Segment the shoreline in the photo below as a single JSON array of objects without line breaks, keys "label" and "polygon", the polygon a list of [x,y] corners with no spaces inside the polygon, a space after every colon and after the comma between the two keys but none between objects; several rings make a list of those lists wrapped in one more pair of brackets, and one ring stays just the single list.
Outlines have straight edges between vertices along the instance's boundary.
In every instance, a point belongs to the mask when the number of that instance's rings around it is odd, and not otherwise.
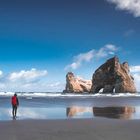
[{"label": "shoreline", "polygon": [[30,139],[39,140],[68,140],[86,140],[84,139],[93,140],[116,140],[120,139],[125,140],[139,140],[140,134],[139,132],[140,128],[140,120],[124,120],[112,119],[100,118],[96,118],[94,119],[73,119],[53,120],[22,120],[4,121],[0,121],[0,133],[1,139],[12,140],[32,140]]}]

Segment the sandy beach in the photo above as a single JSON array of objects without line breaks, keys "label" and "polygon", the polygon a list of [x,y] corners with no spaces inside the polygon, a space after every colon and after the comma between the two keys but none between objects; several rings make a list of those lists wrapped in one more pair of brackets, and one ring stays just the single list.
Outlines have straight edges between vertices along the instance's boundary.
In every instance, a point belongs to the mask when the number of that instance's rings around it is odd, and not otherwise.
[{"label": "sandy beach", "polygon": [[87,97],[82,96],[81,98],[71,97],[67,96],[62,98],[60,95],[60,97],[50,98],[51,97],[42,98],[38,97],[29,99],[25,97],[19,97],[20,102],[20,106],[18,109],[17,120],[12,120],[11,115],[11,106],[9,101],[11,97],[4,97],[0,99],[1,106],[0,111],[0,140],[140,140],[140,134],[139,132],[140,128],[140,97],[97,97]]},{"label": "sandy beach", "polygon": [[78,119],[58,120],[25,120],[1,121],[0,124],[0,139],[4,140],[86,140],[84,139],[91,140],[133,140],[139,140],[140,136],[139,129],[140,131],[140,121],[138,120],[125,120],[109,119],[100,118],[96,119]]}]

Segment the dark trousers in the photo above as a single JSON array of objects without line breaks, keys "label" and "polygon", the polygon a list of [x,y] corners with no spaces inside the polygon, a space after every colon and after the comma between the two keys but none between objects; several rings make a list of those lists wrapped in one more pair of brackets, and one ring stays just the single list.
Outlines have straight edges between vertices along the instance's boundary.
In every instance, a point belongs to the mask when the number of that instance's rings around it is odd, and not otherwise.
[{"label": "dark trousers", "polygon": [[13,117],[16,117],[17,109],[17,105],[12,105],[12,113]]}]

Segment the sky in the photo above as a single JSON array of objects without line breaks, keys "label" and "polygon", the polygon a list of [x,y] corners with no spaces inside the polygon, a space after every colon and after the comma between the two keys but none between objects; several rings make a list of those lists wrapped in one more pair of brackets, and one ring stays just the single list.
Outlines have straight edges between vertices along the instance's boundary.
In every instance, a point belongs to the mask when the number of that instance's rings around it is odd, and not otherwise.
[{"label": "sky", "polygon": [[127,61],[130,66],[131,73],[135,79],[137,90],[140,91],[140,54],[139,56],[140,48],[140,0],[65,0],[0,0],[0,75],[0,91],[36,91],[40,92],[51,91],[62,91],[65,87],[65,77],[68,71],[72,71],[76,75],[86,79],[91,79],[95,70],[108,59],[116,55],[118,56],[121,62]]}]

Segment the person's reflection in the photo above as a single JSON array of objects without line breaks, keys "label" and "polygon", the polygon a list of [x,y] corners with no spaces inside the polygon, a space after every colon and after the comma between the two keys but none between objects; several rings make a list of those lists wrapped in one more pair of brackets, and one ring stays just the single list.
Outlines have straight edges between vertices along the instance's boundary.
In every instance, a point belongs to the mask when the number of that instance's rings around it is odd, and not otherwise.
[{"label": "person's reflection", "polygon": [[13,121],[16,120],[16,117],[12,117]]},{"label": "person's reflection", "polygon": [[98,116],[103,117],[112,118],[125,119],[129,119],[131,118],[133,113],[135,112],[135,108],[133,107],[93,107],[93,110],[94,116]]},{"label": "person's reflection", "polygon": [[92,107],[82,107],[75,106],[71,107],[68,107],[66,111],[67,118],[68,117],[73,117],[79,114],[81,115],[86,112],[91,112],[92,113],[93,112],[92,109],[93,111]]}]

